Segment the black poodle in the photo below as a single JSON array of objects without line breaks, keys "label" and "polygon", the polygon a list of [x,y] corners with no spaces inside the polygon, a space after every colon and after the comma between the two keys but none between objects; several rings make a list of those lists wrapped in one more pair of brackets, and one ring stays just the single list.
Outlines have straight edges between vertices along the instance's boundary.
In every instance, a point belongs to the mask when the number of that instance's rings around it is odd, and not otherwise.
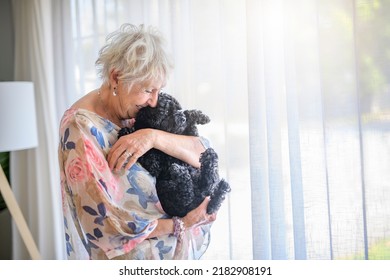
[{"label": "black poodle", "polygon": [[[138,162],[154,176],[156,177],[156,184],[157,194],[161,203],[162,207],[166,213],[172,216],[184,217],[190,211],[195,208],[203,201],[206,196],[210,196],[211,199],[208,205],[207,212],[210,214],[216,212],[220,207],[227,193],[230,192],[230,185],[223,179],[219,179],[218,168],[218,157],[216,153],[211,147],[201,154],[200,161],[201,165],[200,168],[195,168],[188,164],[180,160],[170,156],[156,149],[152,149],[139,158]],[[205,124],[210,121],[209,117],[204,114],[199,110],[182,110],[181,106],[175,98],[168,94],[160,92],[157,106],[153,108],[149,107],[142,108],[138,113],[133,128],[123,128],[118,132],[118,137],[128,134],[136,130],[147,128],[151,128],[163,130],[172,133],[184,135],[198,136],[197,124]]]}]

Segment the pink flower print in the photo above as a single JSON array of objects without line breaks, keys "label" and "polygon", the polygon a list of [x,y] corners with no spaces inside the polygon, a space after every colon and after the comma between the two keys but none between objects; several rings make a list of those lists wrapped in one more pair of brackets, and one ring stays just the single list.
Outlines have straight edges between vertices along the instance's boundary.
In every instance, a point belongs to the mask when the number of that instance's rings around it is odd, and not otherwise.
[{"label": "pink flower print", "polygon": [[118,181],[114,176],[111,176],[111,179],[109,183],[108,184],[108,190],[111,194],[114,200],[118,202],[122,199],[124,195],[124,191],[120,188]]},{"label": "pink flower print", "polygon": [[85,163],[78,157],[72,160],[66,167],[66,174],[68,179],[71,184],[83,182],[87,179],[87,174],[86,172]]},{"label": "pink flower print", "polygon": [[123,249],[124,252],[127,253],[134,249],[139,242],[138,240],[134,239],[128,241],[122,245]]},{"label": "pink flower print", "polygon": [[64,114],[61,121],[60,126],[60,131],[64,131],[64,127],[65,129],[68,125],[70,121],[74,116],[74,111],[75,113],[76,109],[68,109]]},{"label": "pink flower print", "polygon": [[124,195],[124,190],[123,192],[119,185],[118,180],[111,176],[110,179],[110,180],[107,184],[106,182],[103,178],[99,180],[100,184],[99,185],[102,190],[109,195],[109,196],[114,202],[119,203],[122,199]]},{"label": "pink flower print", "polygon": [[88,139],[84,139],[84,142],[86,151],[86,155],[91,162],[94,167],[97,168],[98,171],[102,172],[105,170],[109,169],[106,159],[103,156],[102,152],[96,148],[96,146]]}]

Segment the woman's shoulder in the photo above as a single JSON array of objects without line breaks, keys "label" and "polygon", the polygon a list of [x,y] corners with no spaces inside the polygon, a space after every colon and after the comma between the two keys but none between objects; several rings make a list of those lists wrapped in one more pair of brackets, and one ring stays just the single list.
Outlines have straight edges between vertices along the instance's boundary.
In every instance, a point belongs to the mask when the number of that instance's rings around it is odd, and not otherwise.
[{"label": "woman's shoulder", "polygon": [[73,122],[77,121],[81,119],[88,118],[94,118],[98,116],[96,113],[87,109],[81,108],[70,107],[64,112],[61,120],[61,124],[68,124],[69,122]]},{"label": "woman's shoulder", "polygon": [[95,125],[99,125],[101,117],[94,112],[84,108],[71,107],[65,111],[61,119],[60,124],[60,131],[63,131],[71,126],[80,127]]}]

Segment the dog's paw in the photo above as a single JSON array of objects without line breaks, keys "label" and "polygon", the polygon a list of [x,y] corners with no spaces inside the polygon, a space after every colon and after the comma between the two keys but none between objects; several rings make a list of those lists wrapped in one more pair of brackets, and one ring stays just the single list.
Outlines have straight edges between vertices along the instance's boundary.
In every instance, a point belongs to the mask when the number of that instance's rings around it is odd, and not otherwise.
[{"label": "dog's paw", "polygon": [[210,201],[207,208],[207,213],[210,214],[217,212],[221,206],[223,201],[224,201],[226,196],[231,190],[230,186],[223,178],[215,188],[210,198]]}]

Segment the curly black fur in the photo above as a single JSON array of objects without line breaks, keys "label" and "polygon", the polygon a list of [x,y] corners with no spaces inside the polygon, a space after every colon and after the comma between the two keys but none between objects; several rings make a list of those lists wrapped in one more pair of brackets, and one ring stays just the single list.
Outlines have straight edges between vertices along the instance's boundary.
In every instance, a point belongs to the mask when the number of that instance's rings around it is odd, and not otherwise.
[{"label": "curly black fur", "polygon": [[[224,180],[219,178],[218,169],[218,157],[216,153],[212,148],[208,148],[200,157],[201,168],[197,169],[184,162],[155,149],[151,149],[138,160],[141,165],[150,172],[150,174],[156,177],[156,186],[158,197],[165,212],[169,215],[183,217],[190,211],[195,208],[203,201],[206,196],[210,196],[210,201],[207,210],[209,214],[216,212],[220,207],[227,193],[230,192],[230,185]],[[147,128],[151,128],[163,130],[172,133],[184,135],[198,136],[197,124],[205,124],[210,121],[209,117],[198,110],[183,110],[177,100],[170,95],[165,93],[160,93],[157,106],[153,108],[149,107],[142,108],[137,115],[134,128],[123,128],[118,132],[118,137],[131,133],[136,130]]]}]

